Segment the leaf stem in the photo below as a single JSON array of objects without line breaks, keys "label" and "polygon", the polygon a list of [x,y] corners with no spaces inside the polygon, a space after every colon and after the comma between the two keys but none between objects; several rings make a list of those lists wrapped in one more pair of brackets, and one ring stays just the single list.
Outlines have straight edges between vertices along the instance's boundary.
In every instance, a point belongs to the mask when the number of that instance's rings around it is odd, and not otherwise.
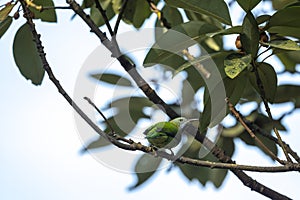
[{"label": "leaf stem", "polygon": [[[265,107],[265,111],[266,111],[269,118],[272,122],[275,122],[274,121],[270,108],[268,104],[268,101],[265,96],[265,92],[264,87],[260,78],[257,67],[258,67],[255,62],[252,62],[256,78],[257,85],[260,91],[260,95],[262,100]],[[273,124],[273,130],[276,135],[276,136],[278,139],[280,147],[281,147],[288,162],[292,162],[292,160],[289,156],[287,152],[287,151],[284,146],[280,135],[277,129]]]},{"label": "leaf stem", "polygon": [[120,11],[115,25],[114,29],[113,33],[114,31],[114,35],[116,35],[118,30],[119,25],[123,15],[126,8],[126,6],[128,2],[128,0],[124,0]]},{"label": "leaf stem", "polygon": [[115,35],[112,29],[107,16],[106,13],[106,12],[102,7],[99,1],[100,0],[94,0],[96,5],[96,7],[99,11],[101,14],[108,29],[111,36],[114,36]]}]

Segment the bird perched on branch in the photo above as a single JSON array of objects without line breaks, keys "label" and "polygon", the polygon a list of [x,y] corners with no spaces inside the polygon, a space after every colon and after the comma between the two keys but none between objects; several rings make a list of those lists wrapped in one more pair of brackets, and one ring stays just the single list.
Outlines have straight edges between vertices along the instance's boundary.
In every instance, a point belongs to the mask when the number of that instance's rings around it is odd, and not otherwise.
[{"label": "bird perched on branch", "polygon": [[144,134],[147,136],[145,137],[149,142],[149,143],[155,147],[160,148],[170,149],[176,146],[180,143],[181,139],[181,135],[180,130],[188,120],[186,118],[182,117],[178,117],[168,122],[159,122],[151,126],[144,131]]}]

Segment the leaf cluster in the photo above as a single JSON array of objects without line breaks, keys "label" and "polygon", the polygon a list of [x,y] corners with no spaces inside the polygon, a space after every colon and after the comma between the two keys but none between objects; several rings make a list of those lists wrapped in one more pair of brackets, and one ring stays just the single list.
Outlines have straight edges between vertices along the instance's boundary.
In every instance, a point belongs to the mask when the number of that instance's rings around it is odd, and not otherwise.
[{"label": "leaf cluster", "polygon": [[[191,0],[187,1],[179,0],[165,0],[161,12],[163,16],[168,22],[169,26],[167,31],[159,16],[156,22],[155,43],[146,55],[143,63],[144,67],[151,67],[157,64],[161,66],[162,71],[171,70],[174,76],[180,73],[186,73],[186,79],[182,81],[181,104],[175,103],[171,105],[176,111],[185,106],[179,114],[192,118],[196,112],[200,117],[200,129],[204,135],[207,128],[221,123],[224,127],[216,144],[224,148],[230,157],[234,152],[234,140],[239,139],[247,145],[258,146],[239,123],[235,123],[232,127],[221,122],[229,112],[224,103],[224,98],[228,97],[233,105],[245,106],[250,102],[256,104],[246,118],[264,130],[266,134],[272,135],[272,127],[276,126],[280,130],[287,130],[282,123],[285,113],[278,120],[272,121],[259,109],[264,102],[276,104],[291,102],[295,109],[300,107],[300,86],[296,84],[278,85],[278,73],[276,67],[265,61],[271,56],[276,56],[282,63],[285,69],[280,73],[297,73],[296,66],[300,61],[299,41],[300,37],[300,22],[296,17],[300,11],[300,3],[293,1],[273,1],[273,6],[276,11],[273,15],[264,14],[257,16],[253,15],[253,10],[262,0],[237,0],[237,2],[244,11],[245,15],[240,25],[236,26],[232,25],[230,9],[224,0]],[[117,133],[125,137],[132,132],[140,119],[150,119],[150,115],[144,113],[145,108],[153,108],[153,104],[146,98],[142,96],[127,96],[114,99],[104,109],[117,109],[116,113],[107,119]],[[44,71],[28,25],[24,23],[14,35],[13,52],[15,62],[24,78],[31,80],[34,85],[41,85],[44,75]],[[203,185],[210,181],[217,187],[220,187],[227,174],[227,170],[202,168],[179,164],[175,166],[190,180],[196,179]],[[129,1],[122,17],[123,21],[139,29],[152,14],[147,1],[142,0]],[[38,6],[54,6],[53,0],[34,0],[35,6],[29,7],[35,19],[51,23],[57,21],[55,9],[45,11],[37,10]],[[14,11],[18,13],[20,9],[16,9],[17,1],[5,5],[0,11],[0,39],[16,19],[9,15]],[[94,79],[121,87],[135,87],[129,79],[113,74],[103,73],[91,74]],[[100,3],[109,21],[121,12],[123,0],[101,0]],[[91,19],[100,27],[106,23],[96,6],[94,0],[84,0],[81,7],[89,11]],[[135,166],[137,172],[151,164],[154,169],[158,168],[161,160],[144,154],[138,161]],[[198,158],[202,146],[194,140],[184,155],[193,158]],[[276,155],[278,154],[277,146],[274,141],[262,136],[258,135],[261,141]],[[101,148],[110,144],[101,137],[86,146],[87,149]],[[138,181],[131,189],[136,188],[150,178],[156,171],[138,174]],[[199,56],[190,59],[182,52],[194,46],[199,47]],[[230,50],[224,48],[224,42],[231,42],[238,45]],[[238,36],[236,41],[227,41],[223,39],[227,35]],[[201,65],[210,74],[209,78],[205,77],[199,69]],[[209,154],[202,158],[211,161],[215,161],[214,157]],[[223,99],[219,96],[220,90],[224,90],[225,95]],[[113,131],[106,127],[106,132]],[[154,5],[160,1],[154,0]],[[202,102],[196,101],[203,98]],[[225,115],[220,115],[222,110]],[[199,94],[204,89],[204,93]]]}]

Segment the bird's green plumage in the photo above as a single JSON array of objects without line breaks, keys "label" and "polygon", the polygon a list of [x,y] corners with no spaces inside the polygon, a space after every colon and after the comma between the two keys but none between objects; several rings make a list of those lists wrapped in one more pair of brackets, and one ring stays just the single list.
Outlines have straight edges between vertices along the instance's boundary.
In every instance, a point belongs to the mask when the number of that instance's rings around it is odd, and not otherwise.
[{"label": "bird's green plumage", "polygon": [[185,118],[181,117],[172,120],[168,122],[159,122],[151,126],[147,129],[144,132],[149,143],[156,147],[161,148],[172,148],[178,145],[181,139],[181,135],[179,132],[181,124],[182,124],[187,121]]}]

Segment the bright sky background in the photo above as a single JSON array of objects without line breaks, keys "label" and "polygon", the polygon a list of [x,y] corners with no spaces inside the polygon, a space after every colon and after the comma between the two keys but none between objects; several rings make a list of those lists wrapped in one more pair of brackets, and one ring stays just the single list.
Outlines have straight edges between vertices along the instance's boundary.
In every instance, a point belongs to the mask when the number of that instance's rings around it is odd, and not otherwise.
[{"label": "bright sky background", "polygon": [[[24,20],[20,17],[0,40],[0,58],[1,62],[0,73],[1,85],[0,83],[1,98],[0,109],[1,113],[0,146],[0,199],[19,200],[17,199],[44,200],[87,199],[91,200],[102,199],[154,199],[175,198],[228,199],[267,199],[246,187],[230,172],[221,188],[217,191],[211,183],[204,187],[196,181],[188,182],[181,174],[179,170],[175,169],[168,173],[164,170],[160,171],[143,186],[133,192],[128,192],[127,188],[136,182],[133,174],[126,174],[117,172],[100,164],[88,154],[81,156],[78,151],[82,148],[79,136],[75,127],[72,109],[57,91],[53,84],[45,77],[42,85],[37,87],[24,79],[15,65],[12,55],[13,36]],[[98,40],[78,17],[70,22],[71,11],[58,12],[58,23],[54,24],[37,22],[37,29],[41,34],[48,60],[54,72],[68,93],[72,94],[78,72],[87,57],[99,44]],[[300,183],[299,173],[294,172],[270,174],[264,173],[247,173],[258,181],[295,199],[299,194],[298,187]],[[234,158],[238,163],[264,165],[274,165],[270,159],[262,155],[254,147],[245,146],[242,142],[237,142]],[[295,151],[300,152],[300,144],[298,135],[300,111],[286,118],[285,123],[290,132],[282,134],[284,140],[289,143]],[[299,80],[299,76],[290,76],[280,81],[285,82],[290,79]],[[123,26],[119,30],[127,30],[128,26]],[[0,0],[0,5],[7,1]]]}]

